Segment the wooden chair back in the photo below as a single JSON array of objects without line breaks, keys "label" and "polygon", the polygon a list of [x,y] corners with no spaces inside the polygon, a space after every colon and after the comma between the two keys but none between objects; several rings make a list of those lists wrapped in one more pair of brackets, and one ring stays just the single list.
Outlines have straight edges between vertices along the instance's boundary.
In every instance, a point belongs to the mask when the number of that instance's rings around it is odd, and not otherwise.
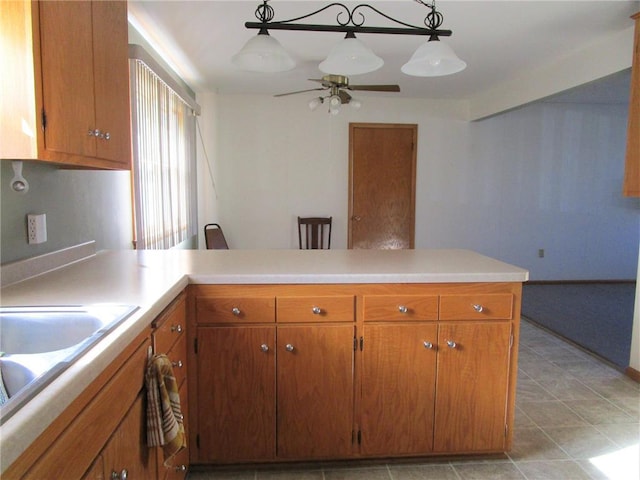
[{"label": "wooden chair back", "polygon": [[205,241],[206,249],[229,249],[229,248],[224,235],[222,229],[218,223],[212,223],[205,225],[204,229]]},{"label": "wooden chair back", "polygon": [[331,237],[332,217],[298,217],[299,245],[299,249],[330,249],[331,241]]}]

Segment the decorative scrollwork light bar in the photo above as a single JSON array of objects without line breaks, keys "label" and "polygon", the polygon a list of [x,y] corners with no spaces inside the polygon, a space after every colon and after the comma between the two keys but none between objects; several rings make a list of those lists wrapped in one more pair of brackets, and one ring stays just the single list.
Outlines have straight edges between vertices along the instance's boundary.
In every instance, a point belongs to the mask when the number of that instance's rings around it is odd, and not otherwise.
[{"label": "decorative scrollwork light bar", "polygon": [[[254,11],[258,22],[245,22],[245,28],[259,30],[258,36],[248,42],[245,46],[233,59],[235,64],[247,70],[274,72],[288,70],[295,66],[295,62],[276,40],[269,37],[269,30],[311,31],[324,32],[341,32],[346,34],[345,39],[334,48],[328,58],[319,66],[324,73],[351,75],[370,72],[380,68],[384,62],[355,37],[355,33],[406,35],[421,35],[429,37],[428,42],[417,49],[409,62],[402,67],[402,71],[410,75],[423,76],[438,76],[457,72],[465,68],[466,64],[457,57],[452,49],[439,41],[439,37],[451,37],[451,30],[440,29],[443,22],[443,15],[436,10],[435,0],[430,5],[421,0],[414,0],[430,9],[423,22],[425,26],[417,26],[398,20],[367,4],[359,4],[352,9],[341,3],[334,2],[308,14],[282,21],[274,21],[275,10],[268,4],[268,0],[264,0]],[[332,8],[337,8],[336,25],[298,23]],[[396,27],[365,26],[365,11],[371,11],[400,26]],[[339,67],[343,71],[334,71]]]}]

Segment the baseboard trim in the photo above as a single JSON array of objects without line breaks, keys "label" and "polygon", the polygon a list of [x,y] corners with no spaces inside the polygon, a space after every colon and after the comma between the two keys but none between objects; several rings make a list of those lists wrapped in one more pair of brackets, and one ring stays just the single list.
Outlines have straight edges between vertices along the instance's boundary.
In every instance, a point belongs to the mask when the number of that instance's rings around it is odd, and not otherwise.
[{"label": "baseboard trim", "polygon": [[628,283],[635,284],[637,280],[633,279],[614,279],[600,280],[594,279],[596,280],[530,280],[525,284],[530,285],[551,285],[574,284],[611,284]]},{"label": "baseboard trim", "polygon": [[637,370],[631,367],[627,367],[625,371],[625,374],[633,380],[639,383],[640,383],[640,371]]}]

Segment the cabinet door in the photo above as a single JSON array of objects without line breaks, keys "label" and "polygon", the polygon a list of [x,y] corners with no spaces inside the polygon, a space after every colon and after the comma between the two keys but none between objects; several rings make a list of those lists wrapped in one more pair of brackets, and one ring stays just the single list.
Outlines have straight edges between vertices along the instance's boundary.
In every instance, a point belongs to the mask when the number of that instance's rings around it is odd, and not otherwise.
[{"label": "cabinet door", "polygon": [[434,452],[460,452],[503,451],[505,447],[506,410],[507,405],[511,336],[511,322],[468,322],[466,323],[445,323],[440,325],[438,333],[438,365],[436,385],[436,393]]},{"label": "cabinet door", "polygon": [[131,126],[128,58],[128,38],[127,1],[98,1],[92,3],[93,15],[93,44],[95,107],[96,128],[109,135],[109,139],[98,139],[96,146],[96,157],[120,163],[123,168],[129,168],[131,157]]},{"label": "cabinet door", "polygon": [[155,455],[152,455],[153,451],[147,447],[146,434],[146,416],[145,403],[142,398],[144,394],[140,394],[123,420],[105,447],[102,453],[106,478],[113,478],[113,473],[121,474],[126,469],[128,478],[137,479],[147,479],[156,478],[156,470]]},{"label": "cabinet door", "polygon": [[354,325],[344,325],[311,325],[278,327],[277,396],[278,413],[277,422],[277,454],[279,458],[303,459],[341,457],[348,455],[352,447],[353,411]]},{"label": "cabinet door", "polygon": [[435,389],[437,326],[433,324],[394,324],[365,325],[363,346],[362,389],[361,448],[364,455],[418,454],[431,452],[433,445],[433,420]]},{"label": "cabinet door", "polygon": [[39,3],[41,46],[43,107],[46,113],[46,125],[44,137],[44,148],[48,152],[96,157],[96,138],[88,133],[95,128],[94,93],[92,18],[92,3],[63,1],[58,2],[44,1]]},{"label": "cabinet door", "polygon": [[275,327],[271,326],[198,327],[197,380],[198,390],[197,394],[198,430],[200,441],[198,457],[201,463],[253,461],[266,461],[274,458],[275,452]]}]

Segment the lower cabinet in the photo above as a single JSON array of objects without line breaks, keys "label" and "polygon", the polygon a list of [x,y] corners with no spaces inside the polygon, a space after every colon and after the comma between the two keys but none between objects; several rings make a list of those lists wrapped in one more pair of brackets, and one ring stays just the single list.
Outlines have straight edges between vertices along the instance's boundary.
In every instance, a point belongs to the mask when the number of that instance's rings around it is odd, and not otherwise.
[{"label": "lower cabinet", "polygon": [[354,324],[339,325],[315,325],[277,326],[277,457],[283,459],[296,459],[343,458],[349,455],[352,448],[354,373]]},{"label": "lower cabinet", "polygon": [[509,379],[509,366],[512,330],[510,322],[462,322],[458,323],[444,323],[439,326],[438,339],[438,364],[436,386],[434,452],[493,452],[506,450],[507,440],[507,406]]},{"label": "lower cabinet", "polygon": [[156,478],[156,465],[154,452],[146,447],[146,415],[144,394],[140,394],[119,426],[92,466],[88,473],[84,476],[84,480],[113,479],[147,479]]},{"label": "lower cabinet", "polygon": [[437,325],[433,322],[429,324],[385,324],[365,325],[362,346],[361,446],[364,456],[425,454],[433,451],[433,437],[437,344]]},{"label": "lower cabinet", "polygon": [[198,387],[197,398],[199,451],[198,462],[203,463],[224,463],[274,460],[275,456],[275,403],[276,399],[275,380],[275,326],[224,326],[220,327],[198,327],[197,382]]},{"label": "lower cabinet", "polygon": [[193,285],[189,287],[187,329],[194,346],[189,362],[197,371],[190,384],[192,453],[190,459],[192,464],[218,464],[491,453],[507,452],[512,445],[521,289],[521,283],[477,284],[331,285]]}]

